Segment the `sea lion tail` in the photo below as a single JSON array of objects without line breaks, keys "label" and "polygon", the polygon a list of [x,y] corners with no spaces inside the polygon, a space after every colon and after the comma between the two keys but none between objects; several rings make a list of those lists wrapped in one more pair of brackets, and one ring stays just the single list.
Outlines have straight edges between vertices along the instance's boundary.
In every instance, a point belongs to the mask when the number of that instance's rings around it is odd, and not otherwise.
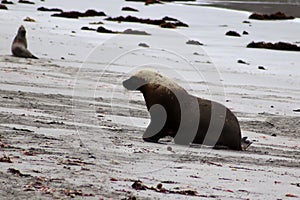
[{"label": "sea lion tail", "polygon": [[241,144],[242,150],[246,150],[252,143],[252,141],[246,139],[249,137],[243,137],[241,140]]}]

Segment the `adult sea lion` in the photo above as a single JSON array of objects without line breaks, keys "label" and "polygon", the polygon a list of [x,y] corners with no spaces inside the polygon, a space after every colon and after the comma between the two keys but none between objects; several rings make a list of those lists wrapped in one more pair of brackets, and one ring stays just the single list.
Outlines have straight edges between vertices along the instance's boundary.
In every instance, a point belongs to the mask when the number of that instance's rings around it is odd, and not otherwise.
[{"label": "adult sea lion", "polygon": [[123,86],[129,90],[138,90],[143,94],[147,108],[150,113],[151,121],[143,136],[143,140],[150,142],[158,142],[161,137],[170,136],[174,138],[175,143],[187,145],[191,143],[208,145],[217,148],[223,148],[235,150],[242,150],[247,148],[251,143],[244,138],[242,139],[239,123],[235,115],[227,108],[222,104],[190,95],[187,91],[172,80],[152,70],[144,69],[139,71],[123,82]]},{"label": "adult sea lion", "polygon": [[18,32],[13,41],[11,48],[12,54],[17,57],[30,58],[35,59],[39,59],[31,53],[27,48],[26,31],[23,25],[21,25],[18,30]]}]

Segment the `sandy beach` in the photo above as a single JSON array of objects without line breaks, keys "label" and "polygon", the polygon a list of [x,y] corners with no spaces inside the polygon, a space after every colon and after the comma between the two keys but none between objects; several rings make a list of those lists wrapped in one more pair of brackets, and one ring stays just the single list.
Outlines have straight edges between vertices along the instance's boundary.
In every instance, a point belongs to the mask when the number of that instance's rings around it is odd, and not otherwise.
[{"label": "sandy beach", "polygon": [[[276,21],[249,20],[250,12],[203,6],[191,6],[180,3],[157,4],[146,6],[142,3],[117,0],[112,5],[104,1],[45,0],[29,4],[22,4],[15,1],[13,5],[7,5],[8,10],[0,10],[1,35],[0,40],[0,182],[0,199],[207,199],[300,199],[300,134],[299,130],[300,122],[300,83],[299,52],[245,48],[252,41],[278,42],[282,41],[299,45],[300,19]],[[247,136],[253,143],[246,151],[216,150],[210,147],[197,145],[191,147],[176,145],[171,138],[163,138],[160,143],[143,142],[142,136],[149,123],[149,114],[141,93],[126,90],[121,83],[137,70],[146,68],[152,68],[173,79],[191,94],[222,103],[232,110],[239,120],[243,136]],[[178,19],[189,26],[166,29],[159,26],[139,23],[107,21],[107,17],[128,16],[143,18],[160,19],[166,16]],[[29,59],[13,57],[10,51],[12,41],[20,25],[24,25],[27,31],[28,49],[40,59]],[[104,12],[107,16],[85,17],[74,19],[50,16],[55,12],[36,11],[41,6],[49,8],[57,8],[67,11],[84,11],[91,9]],[[142,31],[149,34],[112,34],[80,29],[85,26],[95,30],[100,26],[119,33],[127,29]],[[236,37],[224,35],[229,31],[237,31],[242,36]],[[124,6],[135,8],[138,12],[121,11]],[[187,41],[197,41],[203,45],[190,45]],[[22,21],[27,17],[33,18],[35,22]]]}]

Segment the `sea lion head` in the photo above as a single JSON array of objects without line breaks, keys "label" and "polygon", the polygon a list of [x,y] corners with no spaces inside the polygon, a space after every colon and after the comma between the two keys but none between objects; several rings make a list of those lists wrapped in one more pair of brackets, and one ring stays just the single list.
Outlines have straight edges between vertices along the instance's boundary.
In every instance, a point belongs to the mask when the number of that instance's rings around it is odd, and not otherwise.
[{"label": "sea lion head", "polygon": [[26,31],[24,26],[22,25],[21,25],[18,30],[18,31],[17,35],[23,37],[27,36],[26,35]]},{"label": "sea lion head", "polygon": [[134,75],[127,79],[128,80],[123,81],[123,85],[126,89],[131,90],[140,90],[142,86],[146,85],[148,83],[142,78]]},{"label": "sea lion head", "polygon": [[123,80],[123,85],[126,89],[131,90],[137,90],[141,91],[146,87],[154,88],[158,87],[162,88],[167,88],[171,90],[173,89],[177,89],[182,90],[183,88],[181,87],[171,79],[167,78],[155,71],[151,69],[142,69],[134,74],[128,79],[124,81]]}]

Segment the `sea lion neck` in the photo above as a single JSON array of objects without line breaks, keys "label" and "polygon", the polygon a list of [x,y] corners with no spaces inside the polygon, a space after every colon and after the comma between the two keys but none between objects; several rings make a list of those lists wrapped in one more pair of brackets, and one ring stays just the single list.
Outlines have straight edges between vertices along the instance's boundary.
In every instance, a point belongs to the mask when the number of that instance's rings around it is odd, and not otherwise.
[{"label": "sea lion neck", "polygon": [[26,37],[26,31],[22,31],[18,34],[22,37]]}]

